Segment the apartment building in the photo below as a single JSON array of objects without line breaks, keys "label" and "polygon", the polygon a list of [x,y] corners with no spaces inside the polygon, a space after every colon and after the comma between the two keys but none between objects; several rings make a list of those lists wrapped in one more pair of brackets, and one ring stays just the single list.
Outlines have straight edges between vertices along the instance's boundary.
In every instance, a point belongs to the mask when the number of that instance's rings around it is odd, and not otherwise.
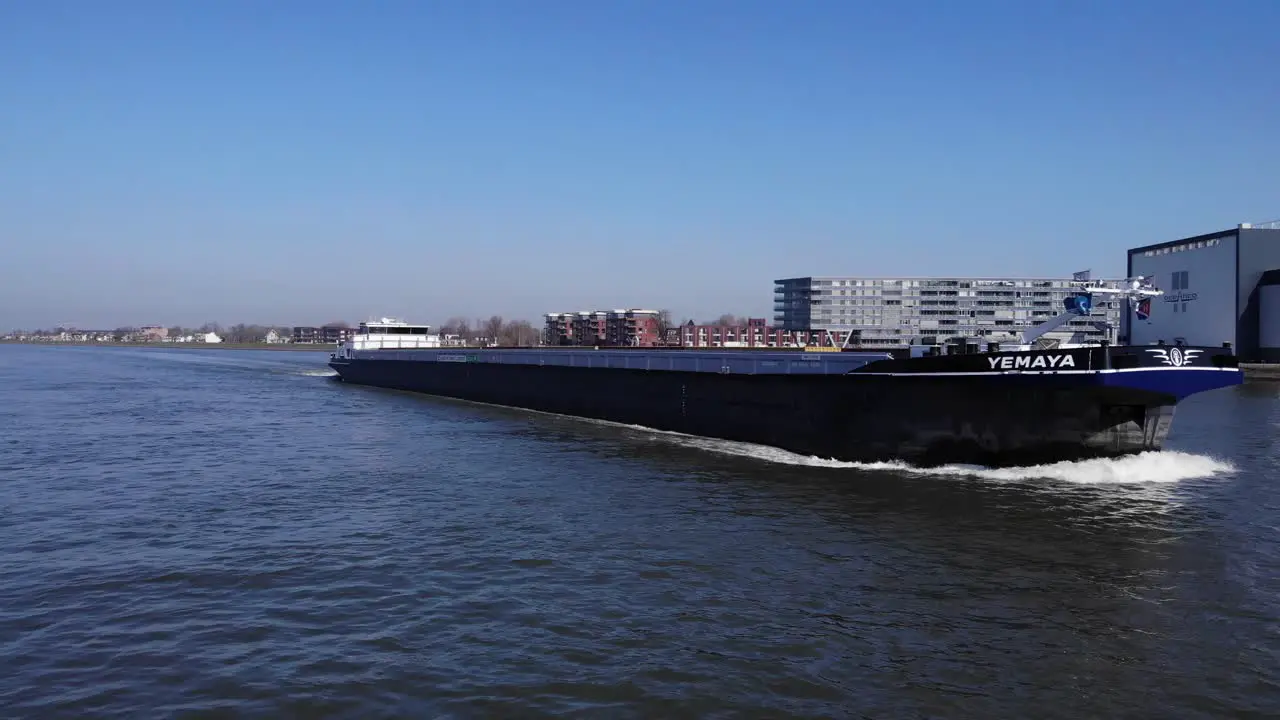
[{"label": "apartment building", "polygon": [[604,311],[587,311],[577,313],[574,328],[574,344],[587,346],[591,346],[604,344],[607,333],[607,319],[608,313]]},{"label": "apartment building", "polygon": [[[890,347],[921,343],[928,344],[954,337],[979,337],[1013,335],[1062,313],[1065,299],[1079,290],[1066,278],[987,278],[965,277],[931,278],[799,277],[775,280],[775,326],[784,330],[822,330],[849,337],[849,344],[866,347]],[[1095,342],[1104,338],[1115,342],[1123,308],[1121,302],[1095,298],[1093,317],[1077,319],[1045,337],[1062,341]]]},{"label": "apartment building", "polygon": [[544,318],[544,324],[543,341],[545,345],[557,346],[566,345],[575,345],[577,319],[578,313],[545,313]]},{"label": "apartment building", "polygon": [[571,313],[548,313],[544,315],[543,343],[547,345],[569,345],[592,346],[605,344],[608,336],[608,321],[609,313],[605,311],[582,311]]},{"label": "apartment building", "polygon": [[317,343],[328,344],[339,344],[345,341],[355,334],[355,329],[335,326],[323,326],[319,327],[309,326],[296,326],[292,328],[291,342],[299,344],[313,344]]},{"label": "apartment building", "polygon": [[742,348],[781,348],[815,346],[838,346],[843,340],[842,334],[806,330],[790,331],[768,326],[766,318],[748,318],[745,324],[735,325],[697,324],[691,321],[677,329],[674,338],[681,347]]},{"label": "apartment building", "polygon": [[630,347],[650,347],[660,344],[659,322],[660,312],[656,310],[632,309],[618,309],[606,313],[606,344],[611,346]]},{"label": "apartment building", "polygon": [[582,311],[574,313],[547,313],[544,317],[544,343],[548,345],[611,346],[650,347],[661,344],[660,321],[660,312],[655,310],[633,309],[617,309],[609,311]]}]

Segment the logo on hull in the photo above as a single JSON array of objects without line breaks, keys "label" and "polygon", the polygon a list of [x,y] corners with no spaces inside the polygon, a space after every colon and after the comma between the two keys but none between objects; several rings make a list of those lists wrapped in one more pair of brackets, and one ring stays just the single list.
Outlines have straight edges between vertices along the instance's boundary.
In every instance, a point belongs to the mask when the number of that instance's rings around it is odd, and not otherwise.
[{"label": "logo on hull", "polygon": [[1184,350],[1177,347],[1173,347],[1168,349],[1160,348],[1149,348],[1147,351],[1157,356],[1161,361],[1165,365],[1176,367],[1180,367],[1192,364],[1194,360],[1203,351],[1195,349],[1190,349]]},{"label": "logo on hull", "polygon": [[1074,356],[1069,355],[1040,355],[1036,356],[1009,356],[988,358],[991,369],[1003,369],[1007,370],[1020,369],[1059,369],[1069,367],[1075,368]]}]

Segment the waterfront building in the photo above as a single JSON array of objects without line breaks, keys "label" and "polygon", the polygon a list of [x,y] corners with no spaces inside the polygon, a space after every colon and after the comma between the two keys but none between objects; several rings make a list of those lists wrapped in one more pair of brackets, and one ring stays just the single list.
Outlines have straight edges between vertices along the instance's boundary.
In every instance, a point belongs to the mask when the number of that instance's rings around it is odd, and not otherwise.
[{"label": "waterfront building", "polygon": [[678,328],[677,343],[683,347],[739,348],[793,348],[813,346],[830,346],[838,344],[835,335],[822,331],[796,330],[792,331],[769,327],[766,318],[750,318],[740,325],[696,324],[691,321]]},{"label": "waterfront building", "polygon": [[652,347],[660,344],[659,320],[660,312],[656,310],[632,309],[617,309],[607,313],[605,325],[606,344],[613,346],[640,347]]},{"label": "waterfront building", "polygon": [[339,344],[351,338],[355,333],[355,329],[347,327],[335,326],[323,326],[319,327],[309,326],[297,326],[292,328],[291,342],[299,344],[313,344],[317,343],[328,344]]},{"label": "waterfront building", "polygon": [[604,344],[607,334],[608,311],[580,311],[567,313],[548,313],[544,315],[543,344],[556,346],[560,345],[593,346]]},{"label": "waterfront building", "polygon": [[615,346],[650,347],[661,344],[660,311],[639,309],[616,309],[609,311],[582,311],[574,313],[547,313],[544,317],[544,343],[548,345],[567,345],[590,346],[602,345]]},{"label": "waterfront building", "polygon": [[1122,340],[1135,344],[1177,344],[1218,346],[1229,342],[1243,361],[1280,362],[1280,221],[1257,224],[1243,223],[1231,229],[1130,249],[1127,254],[1129,277],[1145,276],[1166,294],[1153,298],[1146,313],[1126,313],[1120,332]]},{"label": "waterfront building", "polygon": [[545,313],[543,341],[545,345],[558,346],[576,344],[576,325],[577,313]]},{"label": "waterfront building", "polygon": [[[840,344],[872,348],[941,343],[952,337],[1001,339],[1009,337],[1062,313],[1065,300],[1079,289],[1067,278],[914,277],[813,276],[775,280],[775,327],[789,331],[819,331],[831,333]],[[1095,297],[1093,317],[1072,320],[1060,330],[1046,334],[1047,339],[1071,342],[1115,341],[1122,311],[1121,302]]]}]

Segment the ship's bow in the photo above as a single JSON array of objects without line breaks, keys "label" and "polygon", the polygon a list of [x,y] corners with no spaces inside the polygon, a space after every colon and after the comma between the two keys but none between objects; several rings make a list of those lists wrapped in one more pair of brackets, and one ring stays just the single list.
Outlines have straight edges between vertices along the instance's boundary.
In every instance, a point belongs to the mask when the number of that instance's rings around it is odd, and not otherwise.
[{"label": "ship's bow", "polygon": [[868,424],[861,433],[884,438],[885,449],[922,464],[971,463],[992,466],[1030,465],[1121,455],[1161,449],[1170,431],[1178,403],[1191,395],[1242,383],[1235,357],[1221,348],[1119,347],[1044,351],[1019,351],[926,357],[874,363],[851,375],[871,374],[889,377],[900,412],[879,413],[877,425],[895,424],[894,429]]}]

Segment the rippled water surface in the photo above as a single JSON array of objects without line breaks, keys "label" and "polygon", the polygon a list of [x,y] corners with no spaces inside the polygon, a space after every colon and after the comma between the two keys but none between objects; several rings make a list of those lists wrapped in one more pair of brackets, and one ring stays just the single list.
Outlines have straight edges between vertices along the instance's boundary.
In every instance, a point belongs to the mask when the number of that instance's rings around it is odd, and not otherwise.
[{"label": "rippled water surface", "polygon": [[1123,460],[997,471],[846,466],[760,448],[345,385],[328,379],[324,353],[0,346],[0,706],[3,717],[158,717],[213,710],[240,716],[532,717],[570,712],[596,717],[1264,717],[1280,711],[1280,546],[1275,435],[1280,413],[1277,386],[1256,383],[1191,399],[1179,412],[1168,452]]}]

